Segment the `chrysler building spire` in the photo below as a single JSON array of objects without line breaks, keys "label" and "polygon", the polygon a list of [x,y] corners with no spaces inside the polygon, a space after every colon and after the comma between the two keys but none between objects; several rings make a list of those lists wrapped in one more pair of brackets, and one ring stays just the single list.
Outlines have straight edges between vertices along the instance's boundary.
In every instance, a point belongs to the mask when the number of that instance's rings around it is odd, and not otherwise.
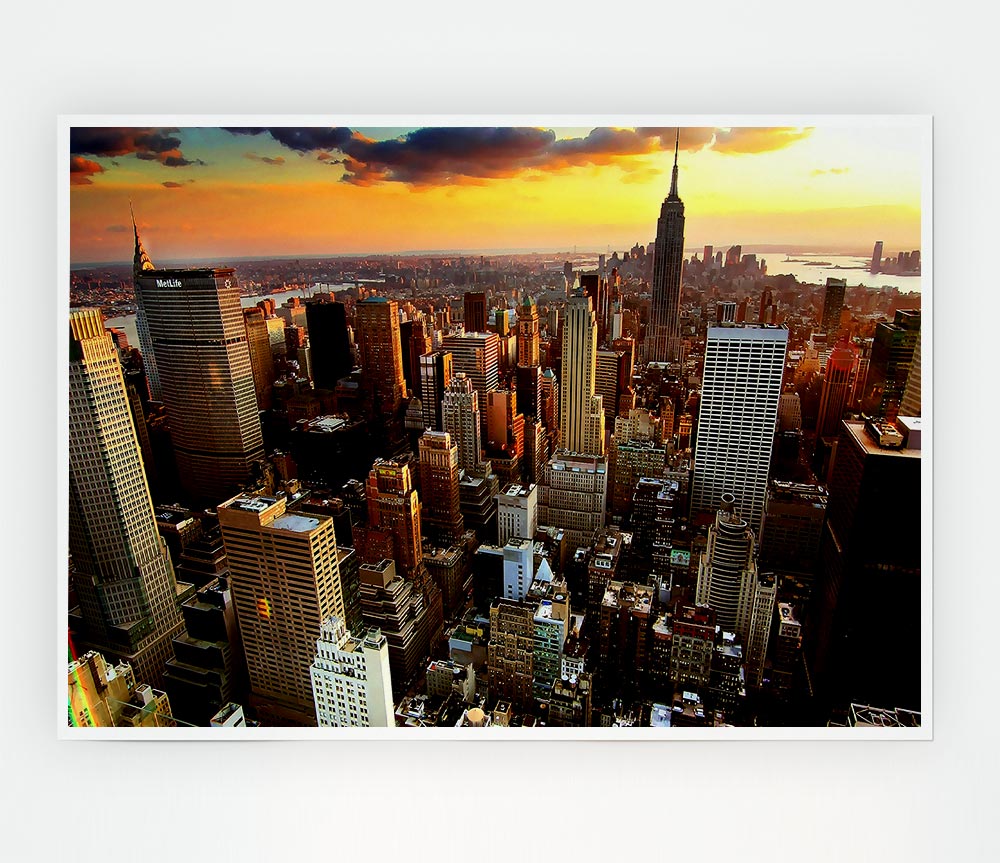
[{"label": "chrysler building spire", "polygon": [[133,270],[136,275],[144,271],[154,270],[155,268],[144,248],[140,239],[132,205],[130,201],[130,210],[134,233],[134,249]]}]

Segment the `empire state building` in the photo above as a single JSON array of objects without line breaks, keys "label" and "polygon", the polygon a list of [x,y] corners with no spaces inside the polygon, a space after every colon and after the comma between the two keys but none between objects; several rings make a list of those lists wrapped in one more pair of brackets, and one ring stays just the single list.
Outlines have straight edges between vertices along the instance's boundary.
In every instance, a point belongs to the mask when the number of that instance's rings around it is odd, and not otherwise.
[{"label": "empire state building", "polygon": [[684,205],[678,194],[678,159],[679,129],[675,145],[675,157],[670,190],[662,205],[657,225],[657,233],[655,245],[650,326],[646,339],[646,362],[665,362],[679,359],[679,316],[684,240]]}]

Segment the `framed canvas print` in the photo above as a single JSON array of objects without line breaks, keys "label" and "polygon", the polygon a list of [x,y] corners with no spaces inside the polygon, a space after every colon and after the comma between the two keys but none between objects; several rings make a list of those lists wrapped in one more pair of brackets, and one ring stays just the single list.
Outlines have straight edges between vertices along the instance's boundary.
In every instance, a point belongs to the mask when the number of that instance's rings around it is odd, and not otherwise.
[{"label": "framed canvas print", "polygon": [[931,734],[931,122],[926,116],[185,117],[71,116],[60,119],[60,248],[65,305],[58,332],[64,505],[61,510],[58,702],[62,738],[327,738],[928,739]]}]

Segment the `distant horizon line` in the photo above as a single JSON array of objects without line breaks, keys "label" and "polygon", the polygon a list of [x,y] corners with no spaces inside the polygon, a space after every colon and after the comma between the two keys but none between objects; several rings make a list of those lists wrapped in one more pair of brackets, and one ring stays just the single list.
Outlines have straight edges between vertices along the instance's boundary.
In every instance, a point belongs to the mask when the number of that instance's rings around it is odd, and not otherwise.
[{"label": "distant horizon line", "polygon": [[[372,259],[402,257],[419,257],[488,255],[503,256],[530,255],[550,255],[558,257],[611,255],[615,252],[603,252],[598,249],[571,250],[540,247],[513,248],[453,248],[380,252],[332,253],[265,254],[177,259],[173,258],[161,258],[167,264],[202,264],[221,261],[232,262],[287,261],[304,259],[321,261],[343,259]],[[835,245],[809,244],[784,244],[776,243],[714,245],[705,243],[684,248],[684,252],[701,253],[706,245],[712,245],[714,251],[721,252],[736,245],[740,245],[743,251],[780,252],[795,254],[833,254],[847,256],[869,256],[872,252],[850,249]],[[130,259],[114,261],[84,261],[70,262],[70,270],[109,266],[128,266],[133,263]]]}]

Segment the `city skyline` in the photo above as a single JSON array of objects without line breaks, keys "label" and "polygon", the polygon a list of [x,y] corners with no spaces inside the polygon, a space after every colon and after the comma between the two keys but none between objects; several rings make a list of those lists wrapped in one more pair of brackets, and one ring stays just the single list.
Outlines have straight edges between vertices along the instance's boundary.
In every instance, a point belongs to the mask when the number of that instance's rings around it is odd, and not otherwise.
[{"label": "city skyline", "polygon": [[[126,208],[134,202],[143,235],[163,261],[450,251],[600,249],[650,243],[656,228],[648,222],[669,188],[675,128],[422,128],[258,127],[254,129],[74,127],[70,132],[72,264],[126,261],[132,256]],[[680,181],[690,216],[686,234],[691,248],[741,241],[744,246],[781,245],[856,252],[870,249],[872,236],[884,239],[886,250],[919,248],[922,141],[908,126],[858,122],[858,126],[764,127],[680,127]]]},{"label": "city skyline", "polygon": [[[250,263],[240,281],[232,264],[198,267],[146,242],[142,221],[130,216],[132,296],[116,268],[71,275],[71,300],[102,341],[109,378],[101,387],[133,431],[111,449],[138,453],[161,547],[179,574],[175,599],[185,621],[162,665],[138,669],[114,643],[85,657],[90,677],[127,682],[127,708],[94,703],[73,724],[112,724],[297,726],[671,728],[921,726],[923,661],[898,657],[882,643],[867,672],[863,636],[875,643],[890,628],[913,639],[921,612],[920,541],[884,542],[869,514],[894,502],[905,521],[919,502],[921,292],[852,283],[809,266],[902,278],[921,275],[921,249],[898,252],[883,224],[869,260],[783,261],[804,266],[797,274],[776,271],[748,245],[705,246],[686,259],[689,220],[713,211],[695,174],[680,177],[689,160],[786,158],[792,174],[818,127],[569,129],[474,127],[395,129],[384,139],[346,128],[243,127],[208,130],[210,141],[266,140],[336,171],[336,183],[374,196],[387,187],[418,196],[451,189],[454,220],[466,216],[464,191],[531,181],[552,199],[540,218],[558,232],[565,185],[583,171],[595,201],[647,180],[658,196],[655,237],[613,254],[495,259],[490,256],[356,261],[339,269],[324,260]],[[72,185],[83,194],[132,155],[142,172],[210,167],[194,144],[168,129],[73,129]],[[71,645],[86,642],[87,570],[73,556],[68,586]],[[895,573],[877,588],[881,605],[903,609],[874,629],[866,617],[870,596],[858,568]],[[70,449],[70,464],[92,477],[83,455],[103,443],[99,428]],[[754,180],[774,193],[758,218],[781,211],[782,193],[763,169]],[[386,236],[420,237],[402,209]],[[287,157],[246,152],[240,158],[282,170]],[[275,211],[268,234],[279,244],[292,223]],[[669,158],[668,192],[645,161]],[[817,506],[828,534],[821,535],[799,515]],[[144,621],[130,604],[124,626],[138,633]],[[880,478],[898,475],[905,508]],[[657,207],[648,207],[640,235],[649,238]],[[247,206],[222,226],[238,235]],[[691,207],[686,178],[706,209]],[[213,242],[212,226],[190,229]],[[98,572],[97,592],[114,585]],[[354,685],[373,673],[378,686]],[[788,563],[788,542],[802,553]]]}]

